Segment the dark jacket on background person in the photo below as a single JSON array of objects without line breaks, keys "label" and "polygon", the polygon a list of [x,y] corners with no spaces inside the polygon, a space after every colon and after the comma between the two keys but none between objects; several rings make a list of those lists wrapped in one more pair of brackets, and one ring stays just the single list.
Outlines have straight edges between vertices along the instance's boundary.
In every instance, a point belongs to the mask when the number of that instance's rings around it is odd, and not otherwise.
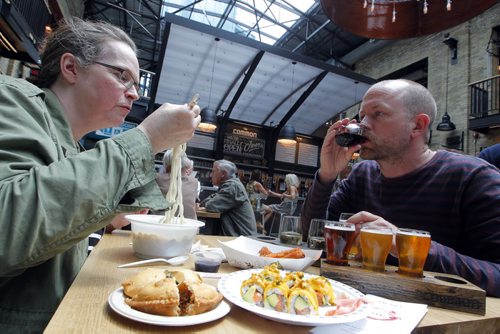
[{"label": "dark jacket on background person", "polygon": [[486,148],[481,151],[478,157],[490,163],[500,169],[500,143],[493,145]]},{"label": "dark jacket on background person", "polygon": [[209,211],[221,213],[221,226],[222,234],[226,236],[245,236],[257,233],[255,216],[248,196],[244,186],[236,176],[223,182],[219,187],[218,191],[202,201],[201,205],[205,207]]}]

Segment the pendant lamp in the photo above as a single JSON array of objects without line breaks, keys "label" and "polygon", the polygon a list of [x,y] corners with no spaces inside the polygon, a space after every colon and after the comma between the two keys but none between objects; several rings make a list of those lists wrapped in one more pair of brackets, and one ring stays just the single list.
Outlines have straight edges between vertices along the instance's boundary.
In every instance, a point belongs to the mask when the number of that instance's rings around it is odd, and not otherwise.
[{"label": "pendant lamp", "polygon": [[294,127],[290,125],[285,125],[281,130],[278,137],[278,141],[283,144],[289,144],[296,143],[296,132]]},{"label": "pendant lamp", "polygon": [[217,125],[217,116],[214,110],[208,107],[204,107],[200,112],[201,120],[200,124],[197,126],[203,131],[208,132],[212,132],[216,129]]},{"label": "pendant lamp", "polygon": [[202,109],[200,113],[201,121],[198,127],[201,131],[208,132],[214,132],[217,126],[217,114],[214,110],[210,108],[211,102],[212,86],[215,70],[215,66],[217,54],[217,49],[220,38],[216,37],[215,39],[215,48],[213,61],[212,68],[212,75],[210,79],[209,96],[209,101],[208,106]]},{"label": "pendant lamp", "polygon": [[440,131],[451,131],[456,129],[456,127],[454,123],[452,122],[450,117],[446,111],[442,118],[441,122],[437,125],[437,130]]}]

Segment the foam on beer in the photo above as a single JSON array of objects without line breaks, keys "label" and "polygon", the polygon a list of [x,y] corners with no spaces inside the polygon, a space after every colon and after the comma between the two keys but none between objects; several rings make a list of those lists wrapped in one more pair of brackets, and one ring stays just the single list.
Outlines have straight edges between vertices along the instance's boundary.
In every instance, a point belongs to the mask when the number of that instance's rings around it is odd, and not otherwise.
[{"label": "foam on beer", "polygon": [[355,229],[354,225],[351,227],[346,226],[332,225],[326,225],[325,228],[333,229],[337,230],[346,231],[355,231]]},{"label": "foam on beer", "polygon": [[367,229],[364,229],[360,231],[362,232],[369,233],[379,234],[390,235],[394,234],[391,232],[393,231],[385,230]]},{"label": "foam on beer", "polygon": [[425,233],[417,231],[406,231],[398,230],[397,233],[399,234],[412,236],[423,237],[431,237],[429,233]]}]

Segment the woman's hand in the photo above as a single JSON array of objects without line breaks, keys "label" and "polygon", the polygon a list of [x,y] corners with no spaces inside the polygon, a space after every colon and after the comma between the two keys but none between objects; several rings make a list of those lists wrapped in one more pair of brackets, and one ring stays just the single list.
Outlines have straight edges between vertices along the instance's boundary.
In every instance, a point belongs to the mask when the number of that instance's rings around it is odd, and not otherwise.
[{"label": "woman's hand", "polygon": [[125,216],[131,214],[147,214],[149,211],[149,209],[144,209],[134,212],[117,214],[113,219],[110,224],[107,225],[105,230],[107,233],[111,233],[114,229],[118,229],[128,225],[131,223],[126,219],[125,220]]},{"label": "woman's hand", "polygon": [[138,129],[144,133],[151,143],[152,149],[155,154],[169,148],[172,148],[188,141],[193,135],[195,130],[200,122],[200,108],[196,105],[190,108],[187,104],[181,105],[175,105],[166,103],[161,106],[145,119],[142,123],[138,125]]}]

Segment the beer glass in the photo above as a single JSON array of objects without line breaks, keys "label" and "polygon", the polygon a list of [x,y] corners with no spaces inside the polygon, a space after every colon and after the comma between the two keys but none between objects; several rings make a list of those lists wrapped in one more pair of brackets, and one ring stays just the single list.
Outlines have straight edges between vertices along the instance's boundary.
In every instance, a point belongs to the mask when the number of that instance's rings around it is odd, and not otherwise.
[{"label": "beer glass", "polygon": [[312,219],[310,225],[308,236],[308,248],[312,249],[321,250],[325,250],[325,243],[324,230],[325,224],[329,223],[329,220],[319,219]]},{"label": "beer glass", "polygon": [[382,229],[376,229],[372,227],[363,227],[360,231],[360,242],[362,254],[362,267],[374,271],[385,271],[385,263],[392,246],[393,236],[392,230],[388,228]]},{"label": "beer glass", "polygon": [[284,216],[280,224],[279,233],[279,238],[281,243],[290,244],[300,246],[302,242],[302,238],[300,217],[294,216]]},{"label": "beer glass", "polygon": [[430,249],[431,241],[431,236],[429,232],[425,231],[410,229],[399,229],[396,234],[396,245],[398,253],[399,261],[398,273],[409,276],[418,277],[423,277],[423,268]]},{"label": "beer glass", "polygon": [[353,224],[337,222],[330,222],[325,225],[324,231],[326,244],[327,256],[326,262],[334,265],[347,266],[348,264],[348,255],[354,239],[355,237],[355,227]]},{"label": "beer glass", "polygon": [[[353,241],[350,251],[348,255],[348,258],[352,260],[358,258],[357,260],[359,261],[359,246],[360,248],[359,241],[359,237],[357,234]],[[354,213],[350,213],[342,212],[339,218],[339,222],[346,222],[350,217],[354,215]]]}]

